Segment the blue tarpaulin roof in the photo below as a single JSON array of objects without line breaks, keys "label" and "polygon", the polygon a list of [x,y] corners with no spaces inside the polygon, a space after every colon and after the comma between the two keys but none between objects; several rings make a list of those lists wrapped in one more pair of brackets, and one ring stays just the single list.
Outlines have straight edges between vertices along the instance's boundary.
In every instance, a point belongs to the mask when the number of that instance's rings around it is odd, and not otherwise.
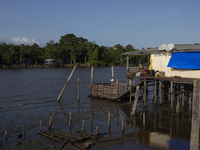
[{"label": "blue tarpaulin roof", "polygon": [[179,52],[177,53],[172,53],[172,55],[167,67],[170,67],[178,69],[200,69],[200,53],[198,52]]}]

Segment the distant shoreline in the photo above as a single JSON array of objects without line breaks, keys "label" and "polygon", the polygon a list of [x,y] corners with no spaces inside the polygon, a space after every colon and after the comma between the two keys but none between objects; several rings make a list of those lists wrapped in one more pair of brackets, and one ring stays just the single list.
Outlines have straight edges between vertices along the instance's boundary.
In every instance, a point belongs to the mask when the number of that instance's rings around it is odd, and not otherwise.
[{"label": "distant shoreline", "polygon": [[[74,64],[64,64],[60,66],[61,65],[51,65],[39,64],[37,65],[2,65],[1,64],[0,69],[11,69],[26,68],[70,68],[74,67]],[[77,67],[82,68],[90,68],[91,66],[83,64],[79,64],[81,65],[77,65]],[[97,67],[108,67],[113,65],[108,65],[110,66],[94,66]],[[116,65],[118,66],[125,67],[125,65]],[[115,64],[114,66],[116,66]]]}]

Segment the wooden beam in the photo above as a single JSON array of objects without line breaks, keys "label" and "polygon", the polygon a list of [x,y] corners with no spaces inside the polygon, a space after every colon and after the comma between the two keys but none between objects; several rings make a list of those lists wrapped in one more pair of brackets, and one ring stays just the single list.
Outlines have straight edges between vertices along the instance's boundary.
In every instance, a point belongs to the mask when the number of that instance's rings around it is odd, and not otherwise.
[{"label": "wooden beam", "polygon": [[71,77],[73,74],[76,68],[77,64],[76,63],[69,77],[68,78],[68,79],[63,88],[60,94],[57,99],[57,101],[60,101],[62,95],[67,85],[71,78]]},{"label": "wooden beam", "polygon": [[192,118],[191,131],[190,146],[190,150],[195,150],[199,149],[199,127],[200,111],[200,104],[199,100],[200,96],[200,89],[199,80],[194,80],[193,91],[193,101]]}]

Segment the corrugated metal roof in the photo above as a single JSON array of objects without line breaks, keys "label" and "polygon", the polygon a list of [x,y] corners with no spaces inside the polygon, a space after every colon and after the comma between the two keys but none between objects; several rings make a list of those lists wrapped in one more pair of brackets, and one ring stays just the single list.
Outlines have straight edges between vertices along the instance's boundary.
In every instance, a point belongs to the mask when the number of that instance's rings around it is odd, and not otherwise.
[{"label": "corrugated metal roof", "polygon": [[158,47],[146,49],[136,51],[126,52],[127,53],[122,53],[122,55],[148,55],[156,53],[167,53],[171,52],[169,53],[178,52],[200,52],[200,44],[174,44],[174,48],[173,49],[169,51],[163,50],[158,50]]}]

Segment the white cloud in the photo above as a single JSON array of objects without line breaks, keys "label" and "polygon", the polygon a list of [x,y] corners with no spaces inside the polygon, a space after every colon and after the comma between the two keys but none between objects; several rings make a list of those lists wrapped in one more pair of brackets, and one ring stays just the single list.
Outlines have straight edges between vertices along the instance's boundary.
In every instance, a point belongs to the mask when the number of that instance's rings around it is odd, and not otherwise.
[{"label": "white cloud", "polygon": [[12,37],[12,42],[15,44],[22,44],[29,45],[27,44],[32,45],[34,43],[38,44],[39,46],[40,43],[35,41],[34,39],[29,40],[28,38],[24,37],[23,38],[17,37]]}]

